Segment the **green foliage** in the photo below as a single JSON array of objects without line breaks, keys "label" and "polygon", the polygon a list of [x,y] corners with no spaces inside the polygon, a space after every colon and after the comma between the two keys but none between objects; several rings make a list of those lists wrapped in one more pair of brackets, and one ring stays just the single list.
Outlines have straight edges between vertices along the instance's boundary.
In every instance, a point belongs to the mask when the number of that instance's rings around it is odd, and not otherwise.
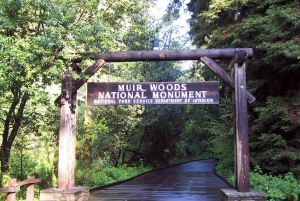
[{"label": "green foliage", "polygon": [[[235,48],[250,47],[254,49],[255,57],[247,62],[247,88],[256,98],[256,103],[249,105],[249,118],[250,162],[252,167],[259,165],[264,173],[276,175],[285,174],[291,171],[297,179],[299,177],[299,152],[300,148],[299,141],[299,98],[298,91],[300,68],[298,57],[300,53],[299,35],[300,31],[299,9],[297,1],[285,1],[281,0],[261,1],[256,0],[252,1],[244,0],[239,1],[229,0],[224,1],[216,0],[192,0],[188,5],[189,9],[192,13],[192,17],[189,21],[191,25],[191,34],[194,43],[197,47],[212,48]],[[197,69],[206,80],[214,77],[210,70],[204,69],[198,66]],[[231,98],[230,93],[221,86],[220,91],[221,96],[227,100]],[[231,110],[220,110],[219,115],[224,117],[229,114]],[[219,128],[223,128],[224,122],[224,118],[219,123]],[[220,164],[227,156],[220,156]],[[211,144],[220,145],[215,139]],[[224,62],[217,62],[223,65],[229,65]],[[219,132],[218,136],[224,135],[224,132]],[[209,133],[214,133],[214,130],[210,130]],[[230,132],[228,127],[225,132]]]},{"label": "green foliage", "polygon": [[[265,106],[261,107],[256,107],[255,110],[259,115],[255,122],[256,124],[252,127],[253,131],[253,137],[251,141],[251,145],[250,150],[260,154],[251,155],[251,162],[255,165],[259,165],[264,172],[275,174],[283,174],[291,171],[298,178],[300,174],[299,163],[299,136],[298,132],[300,127],[298,116],[299,106],[299,97],[297,94],[289,97],[268,97]],[[262,133],[258,136],[254,133]]]},{"label": "green foliage", "polygon": [[221,120],[215,121],[217,120],[211,120],[210,125],[210,127],[208,131],[209,132],[211,136],[210,136],[209,140],[206,141],[208,149],[209,154],[210,152],[210,157],[219,159],[218,164],[216,167],[216,170],[218,174],[227,179],[231,176],[234,171],[234,141],[232,132],[231,125]]},{"label": "green foliage", "polygon": [[294,201],[298,200],[298,193],[300,192],[300,188],[298,184],[297,185],[297,180],[294,178],[292,173],[288,173],[283,176],[273,176],[269,175],[261,174],[262,173],[259,168],[257,169],[256,167],[255,171],[250,173],[250,180],[251,188],[255,189],[263,193],[272,201],[288,200],[292,200]]},{"label": "green foliage", "polygon": [[[143,109],[141,106],[104,106],[94,107],[89,109],[92,115],[89,117],[90,119],[88,123],[88,130],[79,131],[85,133],[78,133],[84,136],[81,140],[79,137],[79,145],[78,150],[82,149],[84,154],[85,154],[89,146],[91,147],[91,151],[90,155],[91,159],[104,158],[111,165],[119,162],[119,151],[127,149],[133,149],[132,145],[136,145],[136,142],[133,140],[137,137],[139,130],[135,128],[137,127],[141,120],[140,114]],[[121,159],[125,161],[125,158]],[[88,156],[84,155],[86,157]]]},{"label": "green foliage", "polygon": [[88,170],[84,169],[77,169],[76,174],[76,185],[80,186],[97,187],[107,184],[110,184],[116,182],[125,180],[131,178],[140,174],[148,171],[152,169],[151,168],[142,166],[138,166],[128,167],[130,166],[122,165],[124,166],[114,167],[95,167],[91,169]]},{"label": "green foliage", "polygon": [[[300,125],[298,119],[297,120],[299,105],[299,97],[297,93],[293,96],[285,97],[268,97],[266,103],[266,107],[256,107],[255,110],[260,116],[255,120],[256,124],[253,128],[254,131],[263,132],[273,132],[278,130],[281,132],[288,133],[298,129]],[[264,119],[263,122],[260,120]]]},{"label": "green foliage", "polygon": [[[153,30],[146,27],[148,13],[144,11],[149,7],[149,1],[132,1],[124,0],[116,2],[108,0],[96,1],[55,0],[51,1],[17,1],[9,0],[0,2],[0,54],[1,58],[0,65],[0,116],[1,148],[0,152],[2,173],[11,175],[20,180],[27,176],[34,175],[44,178],[40,188],[45,188],[51,186],[56,186],[56,158],[54,154],[56,150],[59,121],[59,108],[55,108],[53,100],[60,93],[60,89],[55,84],[60,83],[62,71],[71,64],[71,59],[80,57],[83,61],[81,65],[83,69],[89,67],[91,62],[86,56],[98,52],[104,52],[126,50],[137,48],[151,48],[152,42]],[[102,139],[97,137],[99,131],[105,134],[115,132],[111,137],[118,140],[115,144],[120,145],[121,140],[126,141],[121,126],[125,125],[131,131],[138,121],[139,117],[135,118],[140,110],[134,107],[129,109],[123,108],[118,110],[123,113],[116,119],[102,118],[93,125],[83,127],[88,131],[95,128],[89,136],[79,135],[79,143],[76,156],[80,158],[80,145],[89,148],[91,141],[95,142]],[[119,120],[130,115],[128,123],[126,118],[116,129],[112,129],[110,124],[115,120]],[[141,45],[135,47],[130,45],[135,36],[141,41],[135,41]],[[82,139],[88,139],[82,144]],[[140,77],[139,71],[135,71]],[[125,75],[119,72],[119,76]],[[113,108],[110,112],[116,112]],[[107,153],[107,158],[111,157]]]}]

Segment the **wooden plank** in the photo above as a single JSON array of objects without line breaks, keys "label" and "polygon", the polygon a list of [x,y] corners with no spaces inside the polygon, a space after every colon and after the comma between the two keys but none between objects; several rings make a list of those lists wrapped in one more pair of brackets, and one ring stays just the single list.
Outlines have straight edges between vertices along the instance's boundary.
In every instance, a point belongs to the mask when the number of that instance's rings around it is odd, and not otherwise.
[{"label": "wooden plank", "polygon": [[237,154],[236,159],[236,166],[237,190],[240,192],[250,192],[249,168],[249,155],[248,122],[247,96],[246,83],[246,63],[240,65],[236,63],[234,66],[235,70],[235,96],[236,128],[236,150]]},{"label": "wooden plank", "polygon": [[74,157],[70,157],[71,146],[75,146],[70,143],[70,138],[73,134],[72,135],[74,124],[73,126],[72,104],[72,88],[73,78],[68,71],[64,71],[62,78],[62,85],[61,112],[59,136],[59,149],[58,172],[58,189],[62,189],[64,190],[70,188],[70,178],[74,173],[72,168],[70,168],[75,161],[72,161]]},{"label": "wooden plank", "polygon": [[[15,201],[16,197],[16,193],[14,192],[10,192],[12,193],[8,193],[6,196],[6,200],[9,201]],[[9,179],[8,182],[8,187],[16,187],[17,184],[16,179]]]},{"label": "wooden plank", "polygon": [[[232,90],[232,98],[233,114],[233,132],[234,148],[234,167],[235,165],[234,171],[234,175],[237,175],[237,150],[236,146],[237,148],[236,139],[236,120],[235,116],[236,118],[235,103],[235,92],[236,91]],[[235,73],[234,68],[235,70],[234,65],[232,69],[231,67],[231,77],[235,77]],[[237,177],[235,176],[234,186],[236,189],[238,185],[237,181]]]},{"label": "wooden plank", "polygon": [[217,49],[183,50],[168,50],[146,51],[138,51],[116,52],[98,55],[94,56],[94,60],[102,59],[108,62],[118,62],[141,61],[163,61],[184,60],[199,60],[199,58],[204,56],[209,57],[215,59],[230,59],[234,58],[239,51],[245,51],[251,59],[253,55],[253,48],[228,48],[226,49]]},{"label": "wooden plank", "polygon": [[[27,187],[26,196],[26,201],[34,201],[34,183],[29,183]],[[29,178],[28,176],[28,180],[35,180],[35,177],[34,176],[30,176]]]},{"label": "wooden plank", "polygon": [[11,193],[16,192],[20,190],[20,187],[19,186],[16,186],[12,187],[0,188],[0,193]]},{"label": "wooden plank", "polygon": [[[76,79],[74,83],[73,84],[72,94],[76,92],[81,86],[87,82],[89,78],[97,72],[105,63],[105,61],[101,59],[97,60],[96,60],[94,64],[90,67],[86,69],[83,73],[83,74],[88,77],[84,79]],[[55,100],[55,104],[60,107],[61,105],[61,95]]]},{"label": "wooden plank", "polygon": [[227,189],[231,187],[228,184],[213,173],[213,170],[216,164],[216,161],[210,159],[208,160],[193,161],[188,163],[177,165],[162,169],[151,171],[144,174],[116,184],[113,184],[90,189],[91,194],[89,198],[90,201],[108,200],[112,201],[131,200],[140,201],[145,200],[150,201],[155,201],[159,200],[164,201],[186,201],[190,200],[197,201],[221,201],[221,189]]},{"label": "wooden plank", "polygon": [[41,182],[41,178],[37,178],[29,176],[27,180],[22,181],[18,182],[17,183],[18,186],[23,186],[24,185],[37,183]]},{"label": "wooden plank", "polygon": [[[234,90],[235,89],[234,82],[233,78],[221,67],[213,60],[211,58],[204,56],[205,57],[201,57],[201,61],[205,64],[226,84],[232,89]],[[250,104],[254,102],[256,98],[249,92],[248,91],[246,92],[247,98],[247,99]]]}]

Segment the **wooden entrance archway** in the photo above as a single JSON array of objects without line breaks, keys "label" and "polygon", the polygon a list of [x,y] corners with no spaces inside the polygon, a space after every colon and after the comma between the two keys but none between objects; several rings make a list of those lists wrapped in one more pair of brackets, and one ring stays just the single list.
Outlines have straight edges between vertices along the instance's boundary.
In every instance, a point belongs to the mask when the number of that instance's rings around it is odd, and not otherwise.
[{"label": "wooden entrance archway", "polygon": [[[195,50],[175,50],[153,51],[138,51],[120,52],[98,55],[90,57],[96,61],[92,66],[86,69],[83,73],[87,78],[74,80],[67,70],[63,74],[62,91],[62,95],[56,99],[55,104],[61,107],[61,113],[59,139],[59,153],[58,176],[58,189],[70,189],[74,187],[75,158],[76,122],[76,108],[77,90],[96,72],[107,62],[122,62],[145,61],[163,61],[186,60],[200,60],[204,63],[222,80],[235,91],[235,163],[236,189],[240,192],[250,192],[249,169],[248,125],[247,108],[247,102],[251,104],[255,101],[255,97],[246,90],[246,60],[253,57],[253,48],[236,48],[234,49],[217,49]],[[234,70],[234,76],[232,77],[212,59],[222,60],[220,59],[232,59],[231,66]],[[73,66],[77,66],[82,60],[74,60]]]}]

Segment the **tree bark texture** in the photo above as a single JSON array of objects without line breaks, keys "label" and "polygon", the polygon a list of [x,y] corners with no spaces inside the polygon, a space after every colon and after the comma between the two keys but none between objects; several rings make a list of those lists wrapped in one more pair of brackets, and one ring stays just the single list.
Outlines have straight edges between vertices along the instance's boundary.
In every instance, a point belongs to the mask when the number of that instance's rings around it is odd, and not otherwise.
[{"label": "tree bark texture", "polygon": [[76,124],[76,93],[72,95],[73,78],[67,71],[63,73],[62,84],[61,112],[60,124],[59,137],[59,148],[58,171],[58,189],[69,189],[74,187],[75,161],[75,142],[76,138],[75,134]]},{"label": "tree bark texture", "polygon": [[[236,117],[235,119],[236,115],[235,100],[235,92],[236,91],[232,90],[232,98],[233,114],[233,132],[234,148],[234,173],[235,177],[234,186],[236,189],[238,185],[237,178],[237,151],[236,134]],[[233,65],[233,68],[231,70],[231,77],[235,77],[235,69]]]},{"label": "tree bark texture", "polygon": [[[76,79],[73,85],[72,90],[72,94],[76,92],[81,86],[87,82],[89,78],[97,72],[105,63],[105,61],[101,59],[97,60],[96,60],[94,64],[90,67],[86,69],[83,73],[83,74],[88,77],[84,79]],[[61,94],[55,101],[55,103],[57,106],[61,106]]]},{"label": "tree bark texture", "polygon": [[248,122],[247,96],[246,83],[246,67],[245,63],[241,65],[237,64],[234,65],[235,71],[235,111],[236,117],[235,115],[236,127],[236,174],[237,190],[240,192],[250,192],[249,168],[249,155]]},{"label": "tree bark texture", "polygon": [[94,60],[102,59],[108,62],[118,62],[141,61],[163,61],[184,60],[199,60],[199,58],[204,56],[209,57],[215,59],[231,59],[235,57],[238,52],[242,50],[242,51],[246,52],[250,59],[253,55],[253,48],[230,48],[226,49],[215,49],[193,50],[174,50],[140,51],[116,52],[99,55],[95,55]]}]

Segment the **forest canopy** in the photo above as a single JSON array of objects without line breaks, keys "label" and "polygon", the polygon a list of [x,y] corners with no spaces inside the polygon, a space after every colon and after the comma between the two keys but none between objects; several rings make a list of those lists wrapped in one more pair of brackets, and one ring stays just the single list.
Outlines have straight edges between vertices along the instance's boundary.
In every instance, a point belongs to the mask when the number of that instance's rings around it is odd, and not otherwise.
[{"label": "forest canopy", "polygon": [[[259,166],[264,173],[276,175],[291,172],[299,178],[300,174],[299,169],[299,113],[299,77],[300,65],[299,61],[300,49],[299,33],[300,33],[300,13],[298,1],[285,1],[281,0],[267,1],[223,1],[219,0],[213,1],[209,1],[191,0],[188,6],[193,15],[190,21],[191,29],[190,33],[194,43],[197,47],[210,48],[233,47],[253,47],[255,54],[254,58],[248,62],[247,73],[247,87],[249,91],[253,93],[257,100],[255,104],[249,106],[249,117],[250,157],[250,162],[252,167]],[[206,79],[215,79],[214,75],[202,68],[199,68]],[[231,112],[228,110],[220,111],[222,115],[228,116]],[[232,92],[225,90],[223,95],[227,96]]]}]

